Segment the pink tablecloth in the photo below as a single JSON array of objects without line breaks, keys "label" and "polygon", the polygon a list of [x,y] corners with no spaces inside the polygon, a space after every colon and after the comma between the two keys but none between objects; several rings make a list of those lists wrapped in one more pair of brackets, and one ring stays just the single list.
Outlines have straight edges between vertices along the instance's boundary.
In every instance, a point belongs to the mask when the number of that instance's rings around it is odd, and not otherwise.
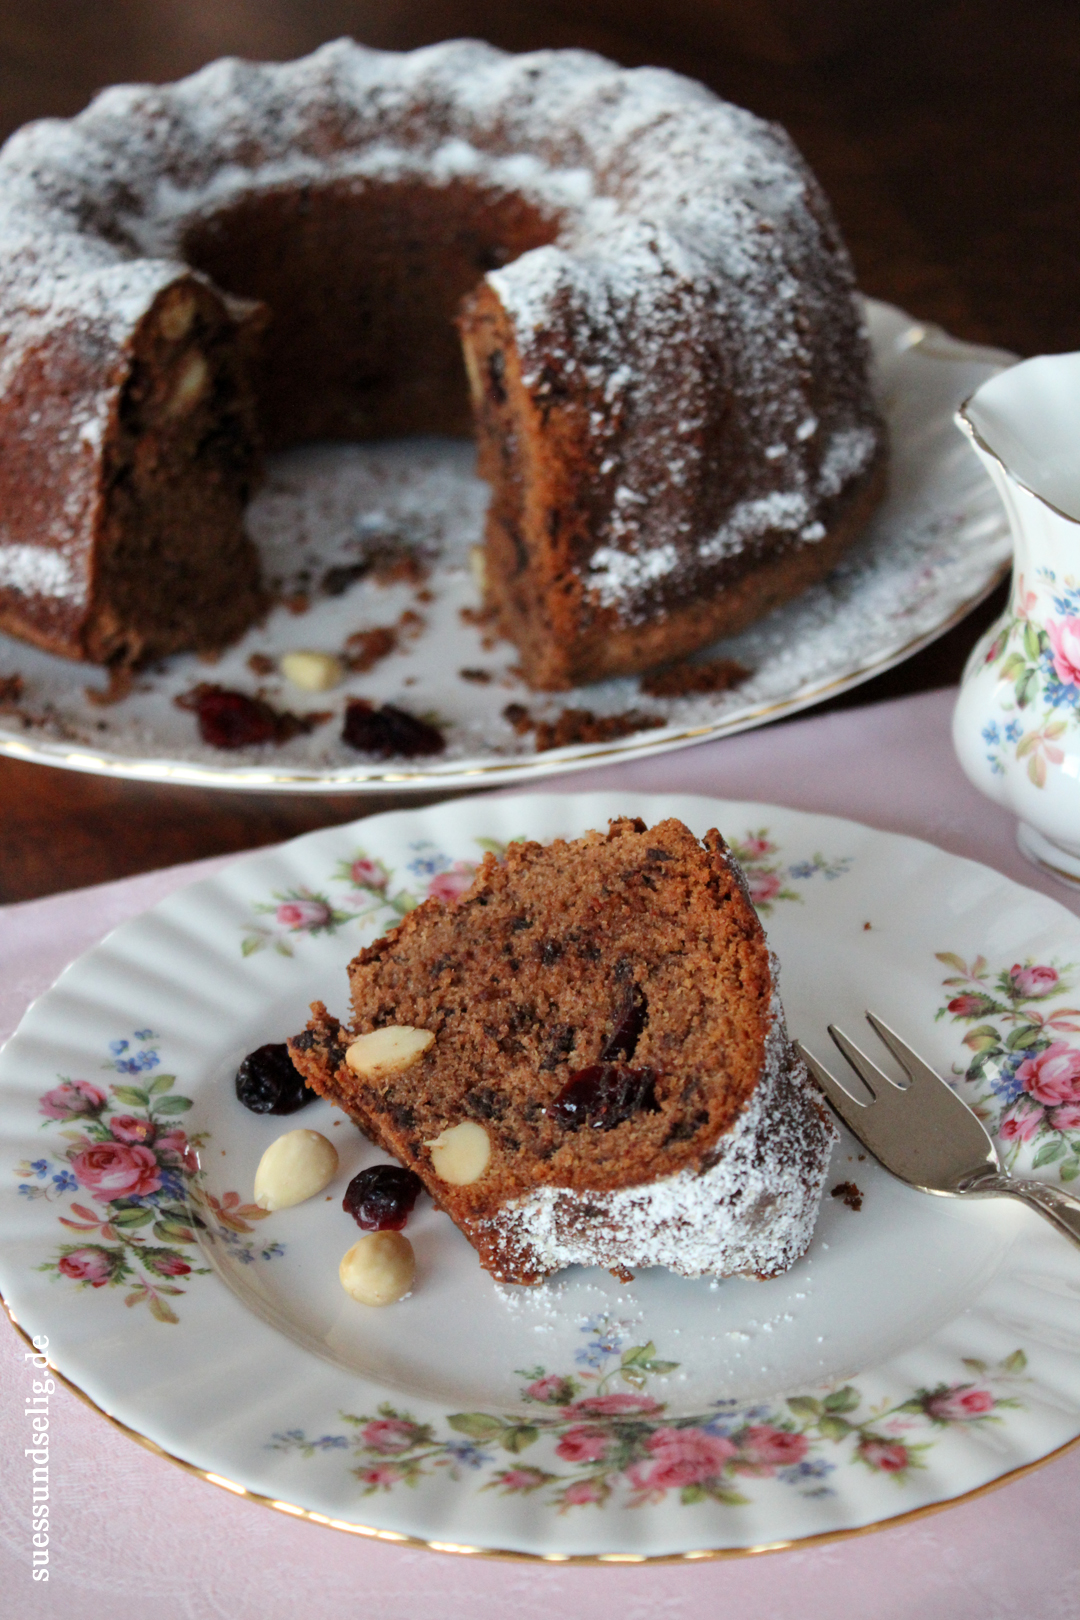
[{"label": "pink tablecloth", "polygon": [[[371,1544],[236,1500],[143,1451],[64,1391],[52,1399],[50,1582],[31,1583],[28,1475],[23,1460],[23,1345],[5,1324],[0,1336],[0,1615],[44,1620],[151,1613],[155,1620],[437,1620],[555,1620],[599,1616],[611,1620],[707,1620],[730,1611],[753,1620],[909,1620],[1062,1620],[1080,1615],[1080,1449],[999,1491],[907,1525],[807,1550],[685,1567],[563,1568],[470,1560]],[[975,794],[955,764],[947,733],[953,693],[935,693],[765,730],[649,761],[582,772],[547,788],[706,792],[837,814],[926,839],[986,863],[1080,911],[1080,899],[1034,872],[1014,849],[1012,818]],[[0,910],[0,1039],[13,1030],[29,1000],[46,988],[63,966],[119,922],[226,861],[211,861]]]}]

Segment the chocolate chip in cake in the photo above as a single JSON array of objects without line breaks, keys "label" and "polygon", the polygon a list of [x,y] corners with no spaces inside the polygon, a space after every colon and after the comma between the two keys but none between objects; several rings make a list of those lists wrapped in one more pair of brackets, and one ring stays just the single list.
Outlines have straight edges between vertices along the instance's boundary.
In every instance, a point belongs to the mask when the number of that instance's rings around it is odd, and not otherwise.
[{"label": "chocolate chip in cake", "polygon": [[571,1024],[561,1023],[555,1025],[547,1031],[541,1042],[541,1055],[539,1067],[542,1071],[549,1071],[556,1068],[567,1059],[575,1044],[577,1031]]},{"label": "chocolate chip in cake", "polygon": [[469,1114],[479,1119],[500,1119],[506,1111],[508,1100],[490,1086],[476,1086],[467,1092],[463,1100],[464,1107]]}]

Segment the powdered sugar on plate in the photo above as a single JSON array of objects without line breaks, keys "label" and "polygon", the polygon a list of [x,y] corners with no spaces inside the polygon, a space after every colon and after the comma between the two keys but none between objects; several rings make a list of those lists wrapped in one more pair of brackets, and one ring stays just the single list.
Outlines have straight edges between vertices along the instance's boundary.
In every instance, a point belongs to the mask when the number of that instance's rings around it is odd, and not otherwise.
[{"label": "powdered sugar on plate", "polygon": [[[320,791],[465,785],[487,777],[507,781],[571,768],[591,757],[634,757],[753,726],[850,686],[917,650],[987,593],[1008,565],[1010,550],[1005,514],[985,474],[951,422],[956,405],[1010,357],[954,342],[886,305],[867,304],[878,396],[890,433],[890,491],[864,535],[828,580],[702,657],[732,656],[753,672],[735,691],[661,700],[643,696],[636,678],[613,680],[566,694],[531,694],[514,674],[516,650],[472,621],[480,601],[469,566],[469,548],[480,540],[488,490],[475,478],[471,443],[446,440],[306,447],[277,458],[248,518],[268,575],[278,579],[283,603],[212,667],[187,654],[138,677],[129,696],[104,708],[86,698],[86,688],[105,689],[102,672],[49,656],[0,636],[0,679],[18,672],[25,683],[17,711],[0,714],[0,751],[84,770],[236,788]],[[329,711],[331,719],[283,746],[224,752],[200,743],[194,717],[172,701],[201,680],[264,695],[281,709]],[[379,762],[357,754],[341,741],[342,713],[350,695],[393,704],[439,723],[447,739],[446,754],[430,761]],[[582,744],[541,754],[502,715],[509,703],[524,704],[537,719],[555,719],[564,708],[587,708],[600,717],[638,710],[662,718],[663,726],[600,745]],[[290,650],[340,651],[351,634],[383,626],[396,630],[396,649],[330,693],[300,693],[277,674],[277,659]],[[393,577],[395,555],[428,568],[427,577]],[[270,673],[252,672],[253,654]]]}]

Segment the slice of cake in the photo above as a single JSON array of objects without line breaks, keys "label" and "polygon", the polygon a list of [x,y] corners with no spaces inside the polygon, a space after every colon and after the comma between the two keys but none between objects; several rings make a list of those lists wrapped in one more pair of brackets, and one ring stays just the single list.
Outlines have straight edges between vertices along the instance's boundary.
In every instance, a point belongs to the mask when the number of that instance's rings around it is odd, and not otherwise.
[{"label": "slice of cake", "polygon": [[471,889],[453,906],[430,899],[353,960],[349,969],[355,1022],[346,1029],[317,1002],[308,1028],[289,1043],[294,1061],[310,1086],[345,1109],[370,1138],[416,1172],[499,1280],[532,1283],[572,1263],[601,1265],[623,1276],[632,1268],[663,1265],[685,1276],[782,1273],[810,1242],[835,1132],[828,1111],[788,1041],[777,989],[777,968],[739,872],[716,830],[699,842],[681,822],[620,819],[573,842],[513,844],[502,862],[487,856]]}]

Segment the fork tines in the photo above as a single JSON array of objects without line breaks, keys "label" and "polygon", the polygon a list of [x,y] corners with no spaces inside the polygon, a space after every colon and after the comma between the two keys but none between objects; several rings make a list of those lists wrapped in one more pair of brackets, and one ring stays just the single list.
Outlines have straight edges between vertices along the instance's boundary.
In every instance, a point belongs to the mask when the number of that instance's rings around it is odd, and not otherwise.
[{"label": "fork tines", "polygon": [[[866,1086],[873,1101],[879,1105],[898,1093],[901,1097],[912,1086],[932,1080],[936,1087],[941,1083],[939,1077],[898,1034],[868,1010],[865,1017],[885,1046],[889,1049],[908,1077],[909,1085],[905,1086],[893,1080],[839,1028],[829,1024],[828,1031],[835,1045]],[[870,1105],[854,1097],[800,1042],[795,1042],[799,1052],[813,1076],[845,1123],[851,1123],[852,1111],[863,1111]]]}]

